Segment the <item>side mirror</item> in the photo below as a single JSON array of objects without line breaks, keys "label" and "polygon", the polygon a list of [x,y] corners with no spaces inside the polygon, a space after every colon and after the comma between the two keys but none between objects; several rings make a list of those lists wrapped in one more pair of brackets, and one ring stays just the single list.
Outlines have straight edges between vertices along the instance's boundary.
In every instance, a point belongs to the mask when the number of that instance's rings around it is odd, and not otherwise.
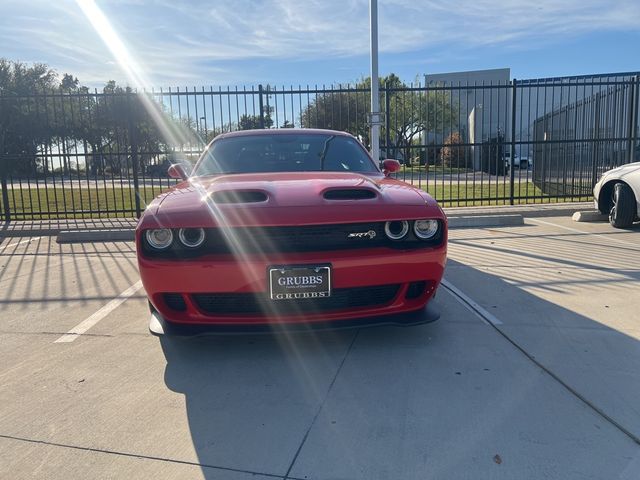
[{"label": "side mirror", "polygon": [[189,168],[183,164],[179,163],[171,165],[168,170],[168,174],[170,178],[185,180],[188,178],[191,172]]},{"label": "side mirror", "polygon": [[400,163],[397,160],[393,159],[386,159],[381,162],[381,164],[382,172],[387,176],[388,176],[393,173],[395,173],[399,171],[401,167]]}]

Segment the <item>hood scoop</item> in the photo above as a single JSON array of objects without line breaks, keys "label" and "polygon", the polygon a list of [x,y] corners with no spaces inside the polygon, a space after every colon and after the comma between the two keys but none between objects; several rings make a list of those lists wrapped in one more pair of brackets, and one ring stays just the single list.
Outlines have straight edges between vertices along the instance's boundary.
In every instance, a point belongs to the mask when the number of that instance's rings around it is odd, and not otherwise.
[{"label": "hood scoop", "polygon": [[233,204],[254,203],[258,203],[267,201],[268,197],[266,193],[262,191],[252,190],[220,190],[222,191],[217,191],[210,194],[210,199],[219,204]]},{"label": "hood scoop", "polygon": [[329,200],[358,200],[373,199],[377,196],[376,192],[370,189],[366,188],[338,188],[326,190],[323,194],[324,199]]}]

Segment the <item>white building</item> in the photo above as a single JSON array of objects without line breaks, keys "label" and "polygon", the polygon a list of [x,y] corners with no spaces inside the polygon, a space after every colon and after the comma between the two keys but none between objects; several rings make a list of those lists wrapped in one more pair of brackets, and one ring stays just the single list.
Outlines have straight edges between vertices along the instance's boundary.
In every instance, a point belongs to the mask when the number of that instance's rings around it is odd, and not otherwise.
[{"label": "white building", "polygon": [[[457,106],[459,113],[457,128],[464,142],[472,144],[471,149],[474,168],[480,169],[480,144],[491,139],[496,139],[500,135],[506,141],[510,141],[511,117],[511,101],[510,68],[459,72],[424,75],[426,87],[444,87],[451,97],[451,103]],[[441,136],[443,142],[446,135],[451,134],[451,129],[444,126]],[[433,132],[427,132],[424,137],[425,142],[433,137]]]}]

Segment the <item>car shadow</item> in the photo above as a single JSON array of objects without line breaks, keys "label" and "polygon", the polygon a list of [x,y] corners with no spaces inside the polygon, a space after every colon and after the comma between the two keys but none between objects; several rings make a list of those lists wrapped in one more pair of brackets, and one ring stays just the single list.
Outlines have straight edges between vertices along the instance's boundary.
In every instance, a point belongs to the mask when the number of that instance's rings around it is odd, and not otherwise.
[{"label": "car shadow", "polygon": [[[544,472],[554,472],[555,478],[632,478],[637,446],[629,436],[640,437],[640,416],[636,405],[640,392],[640,348],[639,340],[556,304],[544,300],[484,271],[450,260],[448,268],[472,277],[474,283],[490,285],[495,294],[514,298],[513,311],[493,313],[505,323],[494,327],[482,322],[472,308],[441,287],[436,300],[443,310],[439,322],[415,327],[391,327],[291,335],[258,335],[190,338],[160,337],[160,344],[167,363],[164,378],[167,387],[184,395],[191,438],[205,479],[224,478],[224,472],[318,478],[425,478],[461,478],[474,468],[480,478],[541,478]],[[498,469],[493,449],[512,460]],[[531,315],[520,316],[523,308],[534,308],[539,321],[531,324]],[[492,298],[475,299],[491,308]]]},{"label": "car shadow", "polygon": [[160,344],[167,362],[164,379],[169,389],[184,394],[191,437],[206,479],[218,479],[221,472],[234,470],[253,474],[284,475],[311,421],[322,403],[339,367],[357,334],[357,329],[308,333],[230,335],[187,337],[160,336]]}]

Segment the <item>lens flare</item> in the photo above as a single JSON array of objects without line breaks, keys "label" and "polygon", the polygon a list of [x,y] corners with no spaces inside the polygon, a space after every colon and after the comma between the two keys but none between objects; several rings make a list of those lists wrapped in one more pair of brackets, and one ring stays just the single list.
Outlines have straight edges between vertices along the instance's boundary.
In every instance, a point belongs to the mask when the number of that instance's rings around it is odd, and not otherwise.
[{"label": "lens flare", "polygon": [[[137,90],[140,101],[161,133],[167,145],[179,146],[192,143],[191,133],[185,128],[169,121],[161,106],[143,92],[152,86],[144,74],[144,69],[134,58],[103,12],[93,0],[76,0],[79,7],[122,69],[131,85]],[[196,177],[188,180],[192,187],[196,189],[206,204],[214,224],[221,229],[237,263],[247,279],[260,278],[259,275],[264,275],[264,271],[252,271],[245,259],[256,259],[271,262],[264,254],[256,253],[249,255],[246,248],[228,225],[237,225],[233,220],[234,208],[222,209],[211,200],[207,189]],[[292,366],[301,371],[299,381],[304,382],[314,397],[321,398],[324,394],[322,387],[316,379],[310,366],[307,352],[308,342],[304,351],[291,333],[283,333],[275,338],[281,343],[284,352],[293,355]],[[287,320],[278,316],[271,303],[266,300],[261,303],[265,313],[281,321]],[[318,351],[327,350],[326,346],[314,333],[306,338],[312,342]],[[252,245],[252,250],[260,252],[256,245]],[[299,310],[298,315],[303,314]]]},{"label": "lens flare", "polygon": [[146,94],[146,90],[151,88],[151,84],[144,74],[144,70],[131,54],[109,20],[94,0],[76,0],[76,2],[97,34],[101,39],[125,74],[130,85],[136,89],[138,97],[153,121],[157,126],[165,141],[169,145],[183,145],[189,143],[193,140],[193,136],[186,128],[168,120],[160,105]]}]

